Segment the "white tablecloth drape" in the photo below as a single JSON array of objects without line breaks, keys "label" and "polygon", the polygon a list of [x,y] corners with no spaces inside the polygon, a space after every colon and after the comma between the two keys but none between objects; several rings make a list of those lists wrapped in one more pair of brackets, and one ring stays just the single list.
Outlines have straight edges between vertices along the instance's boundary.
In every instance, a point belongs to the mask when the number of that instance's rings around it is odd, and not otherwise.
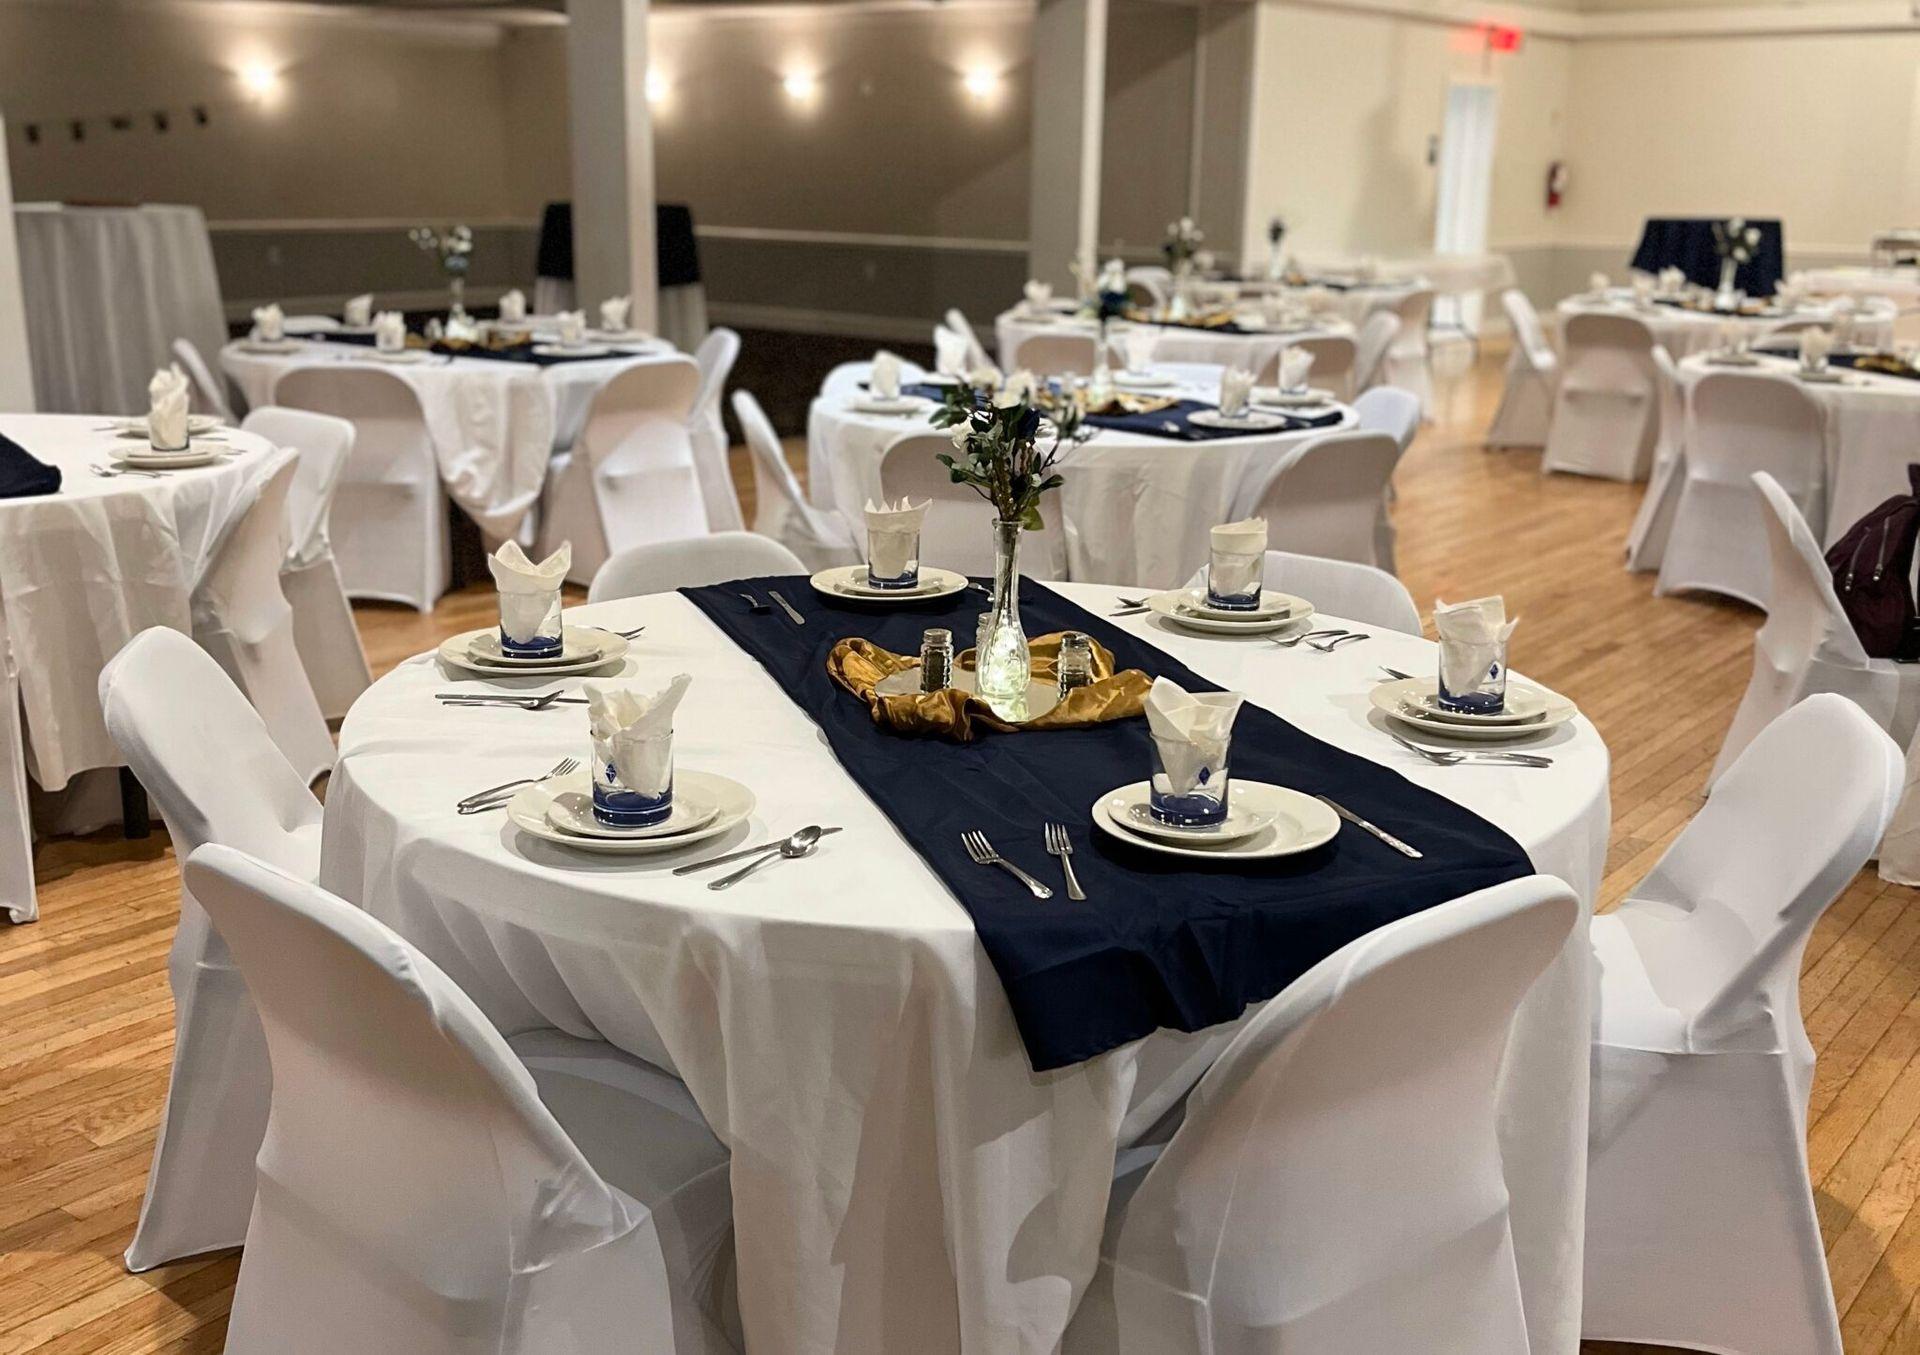
[{"label": "white tablecloth drape", "polygon": [[[675,721],[677,765],[735,776],[759,798],[749,824],[707,847],[714,852],[815,822],[844,828],[810,860],[777,865],[724,894],[669,872],[681,858],[616,862],[525,841],[497,816],[457,816],[454,800],[585,747],[584,717],[435,706],[450,678],[429,655],[407,662],[376,684],[349,713],[329,794],[321,878],[420,944],[508,1032],[553,1025],[676,1069],[730,1150],[742,1307],[750,1349],[776,1354],[1049,1355],[1095,1266],[1114,1151],[1138,1138],[1187,1092],[1234,1029],[1162,1034],[1052,1074],[1033,1074],[1001,987],[960,904],[847,775],[809,721],[759,666],[681,596],[661,595],[582,609],[574,618],[647,631],[626,667],[653,680],[682,670],[697,675]],[[1609,822],[1606,747],[1584,720],[1549,737],[1553,769],[1433,768],[1392,745],[1366,699],[1380,663],[1431,672],[1436,650],[1423,639],[1391,634],[1329,656],[1182,634],[1139,616],[1116,622],[1321,738],[1382,762],[1492,820],[1590,900],[1601,877]],[[1504,1077],[1502,1130],[1534,1352],[1574,1355],[1578,1337],[1589,1027],[1589,959],[1584,925],[1522,1008]],[[1117,590],[1064,584],[1059,591],[1097,612],[1109,611]],[[1045,862],[1034,843],[998,843]]]},{"label": "white tablecloth drape", "polygon": [[1838,267],[1793,273],[1790,278],[1812,293],[1823,296],[1887,297],[1903,310],[1920,309],[1920,268],[1906,267],[1894,268]]},{"label": "white tablecloth drape", "polygon": [[[1178,586],[1208,559],[1207,529],[1241,515],[1268,472],[1289,450],[1314,437],[1352,425],[1350,409],[1337,427],[1190,442],[1104,429],[1062,461],[1059,503],[1066,527],[1069,578],[1153,588]],[[905,434],[935,431],[925,419],[858,413],[846,396],[820,396],[810,407],[808,443],[809,495],[818,506],[836,509],[856,519],[867,500],[882,498],[879,463],[886,449]],[[1213,402],[1217,398],[1219,369],[1199,364],[1156,364],[1156,369],[1178,378],[1182,384],[1166,393]]]},{"label": "white tablecloth drape", "polygon": [[[1831,320],[1835,312],[1831,304],[1809,304],[1790,314],[1772,317],[1727,316],[1655,304],[1639,306],[1629,299],[1611,299],[1601,302],[1574,296],[1564,301],[1556,308],[1562,324],[1574,315],[1585,313],[1629,316],[1644,321],[1675,362],[1720,346],[1723,328],[1730,324],[1737,326],[1752,340],[1757,340],[1780,324],[1795,319]],[[1885,303],[1855,310],[1855,340],[1875,346],[1892,346],[1894,310]]]},{"label": "white tablecloth drape", "polygon": [[150,205],[127,208],[66,207],[54,204],[19,204],[14,211],[37,408],[45,412],[137,414],[147,410],[147,383],[157,367],[171,361],[170,344],[177,338],[188,338],[206,354],[218,350],[227,333],[206,221],[198,207]]},{"label": "white tablecloth drape", "polygon": [[[407,382],[418,393],[446,491],[492,541],[512,537],[538,499],[553,454],[570,447],[584,425],[594,395],[620,370],[673,352],[669,345],[657,343],[625,345],[639,355],[564,363],[543,367],[491,359],[457,357],[410,364],[378,364]],[[349,345],[316,341],[286,355],[249,352],[241,341],[221,349],[220,364],[251,408],[271,403],[273,386],[283,372],[315,363],[369,362],[368,354]]]},{"label": "white tablecloth drape", "polygon": [[[1144,326],[1158,332],[1153,356],[1156,364],[1204,364],[1239,367],[1259,373],[1281,348],[1301,340],[1353,334],[1352,325],[1342,320],[1329,320],[1301,330],[1230,333],[1193,327],[1161,325]],[[1000,364],[1009,370],[1018,365],[1018,347],[1030,337],[1049,334],[1096,333],[1096,322],[1071,315],[1029,313],[1018,306],[996,318],[996,341]],[[1126,322],[1114,322],[1111,332],[1116,336],[1135,326]]]}]

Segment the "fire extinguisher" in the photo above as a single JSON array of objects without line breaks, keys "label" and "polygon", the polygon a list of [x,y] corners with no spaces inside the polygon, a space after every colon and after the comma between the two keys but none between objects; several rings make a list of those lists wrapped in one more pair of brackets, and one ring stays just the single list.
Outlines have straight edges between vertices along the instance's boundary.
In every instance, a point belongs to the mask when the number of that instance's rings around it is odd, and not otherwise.
[{"label": "fire extinguisher", "polygon": [[1546,183],[1546,205],[1548,209],[1558,208],[1561,204],[1567,188],[1568,172],[1564,162],[1555,160],[1548,168]]}]

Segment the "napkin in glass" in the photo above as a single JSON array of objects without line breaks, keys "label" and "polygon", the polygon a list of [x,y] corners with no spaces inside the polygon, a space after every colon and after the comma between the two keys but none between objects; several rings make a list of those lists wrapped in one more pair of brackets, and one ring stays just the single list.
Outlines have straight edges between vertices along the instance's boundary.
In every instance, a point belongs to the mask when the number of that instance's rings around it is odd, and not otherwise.
[{"label": "napkin in glass", "polygon": [[397,311],[386,311],[378,314],[373,321],[376,348],[381,351],[399,351],[405,347],[406,325],[404,314]]},{"label": "napkin in glass", "polygon": [[260,341],[277,342],[284,338],[285,333],[284,324],[285,319],[283,310],[276,302],[263,307],[255,308],[252,313],[253,327],[253,336]]},{"label": "napkin in glass", "polygon": [[498,589],[502,628],[509,640],[519,644],[531,644],[539,635],[549,609],[571,566],[571,543],[566,542],[539,564],[532,562],[516,541],[509,540],[487,561]]},{"label": "napkin in glass", "polygon": [[1219,389],[1218,408],[1221,414],[1231,417],[1244,413],[1255,381],[1254,373],[1238,367],[1228,367],[1222,371]]},{"label": "napkin in glass", "polygon": [[503,294],[498,301],[499,320],[508,324],[520,324],[525,321],[527,313],[527,304],[525,295],[520,289],[514,288]]},{"label": "napkin in glass", "polygon": [[882,400],[893,400],[899,397],[901,373],[900,359],[888,350],[878,350],[872,360],[868,384],[870,393],[874,398]]},{"label": "napkin in glass", "polygon": [[1590,274],[1588,286],[1590,293],[1596,296],[1606,293],[1611,285],[1609,277],[1606,273],[1597,271]]},{"label": "napkin in glass", "polygon": [[586,323],[584,310],[562,311],[556,317],[556,326],[560,342],[567,345],[578,345],[584,343],[586,335]]},{"label": "napkin in glass", "polygon": [[866,502],[864,508],[867,531],[869,566],[874,577],[891,580],[900,578],[913,558],[930,500],[915,506],[905,496],[896,504]]},{"label": "napkin in glass", "polygon": [[1044,311],[1049,307],[1053,294],[1052,285],[1038,280],[1030,280],[1025,283],[1023,291],[1024,299],[1028,310],[1036,313]]},{"label": "napkin in glass", "polygon": [[1263,566],[1268,540],[1268,524],[1264,518],[1252,518],[1232,523],[1217,525],[1210,529],[1210,555],[1207,590],[1224,598],[1248,593],[1254,578]]},{"label": "napkin in glass", "polygon": [[1506,620],[1503,596],[1495,595],[1457,604],[1436,601],[1433,617],[1440,650],[1439,659],[1441,675],[1449,693],[1471,693],[1481,685],[1493,664],[1499,659],[1519,619]]},{"label": "napkin in glass", "polygon": [[1121,343],[1125,368],[1128,372],[1143,373],[1149,370],[1159,340],[1159,332],[1150,326],[1135,325],[1121,334]]},{"label": "napkin in glass", "polygon": [[190,396],[188,379],[177,365],[156,370],[149,384],[149,402],[148,428],[150,444],[157,449],[176,450],[186,447],[188,442]]},{"label": "napkin in glass", "polygon": [[602,330],[611,333],[625,333],[628,328],[628,321],[632,302],[630,296],[616,296],[600,302],[599,313]]},{"label": "napkin in glass", "polygon": [[1153,737],[1159,742],[1161,762],[1177,793],[1186,793],[1199,783],[1202,772],[1217,770],[1225,759],[1232,726],[1245,697],[1233,692],[1191,694],[1166,677],[1156,677],[1144,701],[1144,711]]},{"label": "napkin in glass", "polygon": [[672,745],[660,736],[671,734],[674,714],[691,681],[691,675],[683,673],[674,677],[665,689],[647,694],[611,680],[584,682],[592,738],[597,748],[605,747],[623,787],[648,795],[663,794],[672,780]]},{"label": "napkin in glass", "polygon": [[969,345],[965,337],[943,326],[936,326],[934,335],[936,355],[936,370],[939,374],[958,377],[966,374],[969,364]]},{"label": "napkin in glass", "polygon": [[1281,392],[1299,392],[1306,388],[1314,361],[1314,353],[1298,347],[1290,346],[1280,351],[1277,364],[1277,377]]},{"label": "napkin in glass", "polygon": [[1676,295],[1685,289],[1687,281],[1685,270],[1678,267],[1670,266],[1661,268],[1658,275],[1659,291],[1665,295]]},{"label": "napkin in glass", "polygon": [[343,305],[342,314],[343,324],[350,328],[363,329],[369,326],[372,321],[373,294],[368,293],[349,298]]},{"label": "napkin in glass", "polygon": [[62,473],[58,468],[39,461],[17,443],[0,433],[0,499],[37,496],[58,492],[62,483]]},{"label": "napkin in glass", "polygon": [[1802,371],[1817,371],[1825,368],[1834,347],[1833,335],[1829,331],[1819,328],[1811,328],[1800,331],[1800,362]]}]

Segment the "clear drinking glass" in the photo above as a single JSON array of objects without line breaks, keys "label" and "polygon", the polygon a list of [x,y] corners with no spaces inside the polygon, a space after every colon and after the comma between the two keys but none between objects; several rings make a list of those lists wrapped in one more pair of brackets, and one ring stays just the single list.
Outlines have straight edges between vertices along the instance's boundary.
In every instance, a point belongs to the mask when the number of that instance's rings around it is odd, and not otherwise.
[{"label": "clear drinking glass", "polygon": [[1438,704],[1444,709],[1465,714],[1500,714],[1504,709],[1507,680],[1507,641],[1503,639],[1486,643],[1464,643],[1443,638],[1439,642]]},{"label": "clear drinking glass", "polygon": [[1244,552],[1215,549],[1211,550],[1207,577],[1206,600],[1208,605],[1221,610],[1254,611],[1261,605],[1265,551]]},{"label": "clear drinking glass", "polygon": [[1152,738],[1154,756],[1149,795],[1149,812],[1156,821],[1178,827],[1210,827],[1224,822],[1228,813],[1230,785],[1229,756],[1231,735],[1222,737],[1214,747],[1184,739]]},{"label": "clear drinking glass", "polygon": [[869,528],[867,545],[868,581],[870,586],[879,589],[912,589],[919,585],[921,532],[917,528],[899,529],[883,529]]},{"label": "clear drinking glass", "polygon": [[560,588],[535,592],[499,592],[500,628],[500,644],[503,655],[511,658],[528,659],[559,658],[563,652],[562,599]]},{"label": "clear drinking glass", "polygon": [[634,828],[655,826],[667,820],[672,811],[673,793],[672,732],[668,731],[652,738],[628,743],[629,769],[640,784],[630,784],[616,765],[611,742],[593,739],[594,769],[592,800],[595,819],[608,827]]}]

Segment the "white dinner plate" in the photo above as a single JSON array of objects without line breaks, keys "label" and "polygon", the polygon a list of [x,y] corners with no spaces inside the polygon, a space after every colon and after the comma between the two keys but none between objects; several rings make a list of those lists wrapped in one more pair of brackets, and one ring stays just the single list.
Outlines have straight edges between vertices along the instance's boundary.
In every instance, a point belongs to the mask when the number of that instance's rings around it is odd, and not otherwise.
[{"label": "white dinner plate", "polygon": [[550,826],[575,836],[628,841],[680,837],[704,827],[718,814],[718,804],[682,785],[676,774],[673,803],[665,822],[645,827],[613,827],[600,822],[594,812],[591,790],[564,790],[553,794],[546,811],[546,820]]},{"label": "white dinner plate", "polygon": [[849,410],[859,413],[896,415],[922,412],[929,407],[931,402],[919,396],[901,395],[890,399],[871,396],[858,397],[849,403]]},{"label": "white dinner plate", "polygon": [[1337,397],[1333,391],[1323,388],[1310,388],[1304,392],[1288,393],[1275,386],[1260,386],[1253,389],[1250,398],[1254,403],[1285,408],[1300,408],[1332,405],[1337,403]]},{"label": "white dinner plate", "polygon": [[534,345],[532,350],[535,355],[545,357],[584,358],[612,356],[614,351],[610,346],[603,344],[588,344],[568,345],[556,343],[540,343]]},{"label": "white dinner plate", "polygon": [[1252,610],[1235,610],[1216,607],[1207,603],[1205,585],[1198,585],[1182,591],[1185,611],[1208,619],[1240,623],[1269,621],[1311,614],[1311,604],[1303,598],[1270,589],[1263,590],[1258,607]]},{"label": "white dinner plate", "polygon": [[587,332],[591,338],[616,343],[634,343],[650,341],[652,336],[645,331],[637,329],[611,330],[599,328],[592,328]]},{"label": "white dinner plate", "polygon": [[299,351],[306,346],[302,341],[292,338],[285,338],[278,340],[245,339],[239,341],[238,346],[241,351],[251,354],[268,355],[282,355]]},{"label": "white dinner plate", "polygon": [[626,639],[611,632],[594,628],[564,626],[563,631],[563,655],[556,659],[524,661],[476,658],[476,654],[485,655],[490,644],[492,655],[498,655],[498,628],[492,627],[462,633],[443,641],[438,650],[439,657],[452,667],[490,676],[523,675],[553,676],[591,672],[615,663],[624,658],[630,647]]},{"label": "white dinner plate", "polygon": [[1213,429],[1249,432],[1270,431],[1284,427],[1287,421],[1284,415],[1254,410],[1240,416],[1227,416],[1216,410],[1197,410],[1187,417],[1192,425]]},{"label": "white dinner plate", "polygon": [[430,355],[425,350],[411,349],[404,349],[396,351],[384,351],[376,348],[366,350],[369,358],[374,361],[398,365],[414,364],[427,361]]},{"label": "white dinner plate", "polygon": [[1115,839],[1153,852],[1199,860],[1242,862],[1282,857],[1310,851],[1336,838],[1341,821],[1332,809],[1314,797],[1290,789],[1261,782],[1234,779],[1229,793],[1236,806],[1251,814],[1272,814],[1271,822],[1246,837],[1207,843],[1183,837],[1177,842],[1150,837],[1129,822],[1129,806],[1145,801],[1150,785],[1144,781],[1117,789],[1097,799],[1091,812],[1094,824]]},{"label": "white dinner plate", "polygon": [[1813,384],[1844,384],[1847,379],[1845,372],[1837,369],[1831,369],[1816,372],[1802,369],[1796,371],[1795,375],[1802,381]]},{"label": "white dinner plate", "polygon": [[570,793],[591,795],[586,770],[523,788],[508,802],[506,813],[513,826],[527,835],[577,850],[615,855],[646,855],[673,851],[721,835],[745,820],[753,812],[756,802],[753,793],[740,783],[718,774],[676,769],[675,776],[676,799],[682,792],[715,805],[715,814],[702,826],[689,832],[663,837],[598,837],[578,835],[554,827],[547,819],[548,804],[555,796]]},{"label": "white dinner plate", "polygon": [[1745,368],[1758,366],[1760,362],[1759,358],[1753,355],[1741,354],[1713,353],[1707,356],[1704,361],[1711,366]]},{"label": "white dinner plate", "polygon": [[152,470],[187,469],[210,465],[226,457],[230,450],[224,443],[203,443],[197,447],[190,445],[184,452],[158,452],[147,449],[130,449],[113,452],[112,461],[131,469]]},{"label": "white dinner plate", "polygon": [[1310,624],[1312,613],[1311,605],[1302,600],[1300,609],[1286,615],[1274,615],[1261,620],[1220,620],[1191,610],[1189,591],[1182,589],[1152,594],[1146,599],[1149,610],[1176,625],[1211,634],[1264,635]]},{"label": "white dinner plate", "polygon": [[1459,724],[1469,726],[1491,726],[1533,724],[1543,720],[1549,704],[1545,694],[1536,688],[1509,682],[1503,710],[1496,713],[1459,712],[1446,709],[1441,705],[1436,684],[1426,684],[1407,697],[1404,703],[1420,718],[1442,724]]},{"label": "white dinner plate", "polygon": [[1516,740],[1540,735],[1572,720],[1579,710],[1572,702],[1549,689],[1509,680],[1509,700],[1521,689],[1537,692],[1544,699],[1546,708],[1540,720],[1525,724],[1481,725],[1436,719],[1421,713],[1412,701],[1424,692],[1431,692],[1436,684],[1432,679],[1414,678],[1377,684],[1370,693],[1371,703],[1391,719],[1433,737],[1479,742]]},{"label": "white dinner plate", "polygon": [[[188,418],[189,437],[203,436],[225,426],[225,421],[218,416],[202,414],[190,414]],[[121,436],[145,438],[149,437],[149,426],[147,416],[114,420],[114,426]]]},{"label": "white dinner plate", "polygon": [[1237,793],[1237,785],[1230,788],[1227,818],[1222,823],[1207,827],[1181,827],[1161,823],[1153,818],[1148,795],[1143,791],[1136,797],[1125,791],[1115,793],[1115,798],[1127,801],[1124,811],[1115,810],[1120,823],[1132,832],[1170,842],[1205,845],[1235,841],[1250,836],[1271,824],[1276,816],[1270,808],[1251,808]]},{"label": "white dinner plate", "polygon": [[926,565],[921,566],[919,587],[912,589],[876,589],[867,582],[867,565],[831,567],[813,575],[809,581],[813,588],[824,595],[842,600],[881,603],[909,601],[916,602],[952,596],[967,587],[969,578],[956,572]]},{"label": "white dinner plate", "polygon": [[1117,388],[1133,390],[1150,390],[1163,389],[1177,384],[1174,378],[1164,373],[1150,372],[1123,372],[1113,373],[1112,381]]}]

